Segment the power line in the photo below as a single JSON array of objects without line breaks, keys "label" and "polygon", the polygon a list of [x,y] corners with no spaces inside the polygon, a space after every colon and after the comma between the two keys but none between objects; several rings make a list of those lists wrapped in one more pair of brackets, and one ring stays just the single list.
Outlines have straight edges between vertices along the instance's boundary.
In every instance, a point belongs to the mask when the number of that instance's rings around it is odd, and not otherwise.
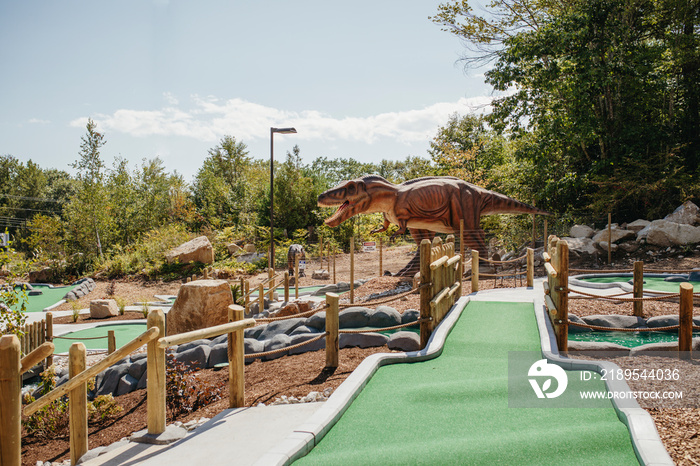
[{"label": "power line", "polygon": [[44,198],[29,197],[12,195],[10,194],[4,194],[0,193],[0,197],[4,197],[13,199],[24,200],[34,201],[41,202],[51,202],[58,203],[62,202],[60,200]]}]

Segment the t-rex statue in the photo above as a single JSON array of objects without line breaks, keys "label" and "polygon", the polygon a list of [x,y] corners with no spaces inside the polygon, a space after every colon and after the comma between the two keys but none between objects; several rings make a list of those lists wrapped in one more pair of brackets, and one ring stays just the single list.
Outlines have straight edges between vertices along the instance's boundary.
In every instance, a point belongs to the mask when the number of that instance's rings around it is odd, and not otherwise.
[{"label": "t-rex statue", "polygon": [[[377,175],[366,175],[354,180],[345,181],[318,196],[318,205],[322,207],[339,206],[337,210],[325,223],[333,227],[358,214],[380,212],[384,217],[384,225],[371,232],[376,233],[384,231],[393,223],[400,227],[391,237],[404,234],[407,228],[418,245],[423,238],[432,239],[436,232],[460,235],[460,218],[464,220],[464,245],[479,251],[482,257],[486,257],[485,233],[478,227],[481,215],[500,214],[535,214],[550,215],[549,213],[496,192],[485,189],[454,177],[424,177],[411,180],[396,185]],[[409,275],[415,267],[415,259],[396,275]]]}]

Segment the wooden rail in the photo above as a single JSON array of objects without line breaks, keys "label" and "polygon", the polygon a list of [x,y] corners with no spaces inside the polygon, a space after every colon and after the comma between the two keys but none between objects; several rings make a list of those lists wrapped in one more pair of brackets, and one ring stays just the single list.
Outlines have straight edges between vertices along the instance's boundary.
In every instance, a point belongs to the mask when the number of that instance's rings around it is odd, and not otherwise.
[{"label": "wooden rail", "polygon": [[548,239],[546,251],[543,255],[545,261],[545,269],[547,273],[547,280],[545,284],[545,299],[548,309],[548,313],[553,326],[559,351],[564,352],[568,351],[568,280],[569,256],[568,243],[551,234]]},{"label": "wooden rail", "polygon": [[450,235],[444,244],[438,236],[431,242],[427,239],[422,241],[420,247],[420,279],[421,285],[430,284],[420,289],[420,312],[421,322],[420,326],[421,348],[425,346],[434,329],[444,317],[457,299],[462,293],[462,271],[463,263],[461,255],[455,253],[454,236]]},{"label": "wooden rail", "polygon": [[[284,296],[285,302],[289,301],[289,272],[285,271],[273,275],[269,275],[267,279],[262,282],[258,285],[258,297],[251,301],[250,298],[253,291],[250,290],[249,282],[247,280],[241,279],[242,298],[244,303],[245,314],[249,314],[249,308],[253,303],[258,302],[259,313],[263,311],[264,298],[267,294],[268,299],[272,300],[273,295],[276,288],[279,284],[283,284],[284,288]],[[264,286],[268,285],[268,289],[267,293],[264,292]],[[297,282],[297,291],[296,296],[298,299],[298,280],[294,280]],[[282,278],[279,282],[275,283],[278,278]],[[271,268],[267,273],[271,274]]]}]

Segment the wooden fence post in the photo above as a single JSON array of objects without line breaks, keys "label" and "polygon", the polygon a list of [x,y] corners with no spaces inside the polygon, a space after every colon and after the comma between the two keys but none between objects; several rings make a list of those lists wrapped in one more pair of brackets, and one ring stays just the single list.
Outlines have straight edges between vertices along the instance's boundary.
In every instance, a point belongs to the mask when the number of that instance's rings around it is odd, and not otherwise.
[{"label": "wooden fence post", "polygon": [[113,353],[116,349],[116,343],[115,334],[114,330],[109,330],[108,333],[108,351],[107,349],[108,354],[109,354]]},{"label": "wooden fence post", "polygon": [[265,296],[263,283],[260,283],[258,287],[258,300],[259,304],[258,309],[258,313],[262,313],[264,310],[264,304]]},{"label": "wooden fence post", "polygon": [[339,360],[339,295],[334,293],[326,293],[326,302],[329,306],[326,311],[326,368],[338,368]]},{"label": "wooden fence post", "polygon": [[0,391],[1,395],[0,400],[0,465],[5,466],[20,466],[21,462],[21,379],[20,375],[21,359],[20,340],[14,335],[5,335],[0,338]]},{"label": "wooden fence post", "polygon": [[472,265],[471,288],[471,292],[478,292],[479,288],[479,253],[476,249],[471,251],[472,259]]},{"label": "wooden fence post", "polygon": [[[633,279],[633,297],[642,299],[643,295],[643,261],[635,261],[633,271],[634,272]],[[633,301],[633,316],[643,317],[643,301]]]},{"label": "wooden fence post", "polygon": [[295,299],[298,299],[299,297],[299,254],[295,254]]},{"label": "wooden fence post", "polygon": [[289,288],[289,272],[285,270],[284,275],[284,300],[285,302],[289,302],[290,295]]},{"label": "wooden fence post", "polygon": [[[71,465],[75,465],[82,456],[88,451],[87,398],[87,382],[80,384],[80,385],[69,392],[69,419],[70,441],[70,453]],[[69,378],[73,378],[86,369],[86,350],[85,345],[81,342],[74,342],[69,349]]]},{"label": "wooden fence post", "polygon": [[351,237],[350,240],[350,304],[354,303],[354,237]]},{"label": "wooden fence post", "polygon": [[548,221],[545,217],[544,221],[543,230],[543,247],[545,251],[547,250],[548,232]]},{"label": "wooden fence post", "polygon": [[527,248],[527,259],[526,282],[526,286],[532,288],[530,287],[534,287],[534,249],[530,248]]},{"label": "wooden fence post", "polygon": [[247,316],[250,312],[249,307],[250,303],[250,299],[249,292],[250,292],[249,281],[242,278],[241,279],[241,287],[244,298],[244,311]]},{"label": "wooden fence post", "polygon": [[693,315],[693,286],[689,283],[685,282],[680,284],[680,296],[679,323],[678,346],[679,344],[679,358],[684,359],[692,359],[692,337]]},{"label": "wooden fence post", "polygon": [[[228,334],[229,386],[229,408],[245,407],[245,389],[244,368],[245,366],[244,333],[242,329]],[[243,320],[244,316],[244,310],[241,306],[235,305],[228,305],[228,314],[229,322],[233,322]]]},{"label": "wooden fence post", "polygon": [[337,283],[336,276],[336,251],[334,247],[333,254],[332,262],[333,270],[333,283]]},{"label": "wooden fence post", "polygon": [[562,239],[557,242],[557,265],[556,263],[557,276],[556,280],[558,291],[556,304],[557,312],[555,318],[558,324],[554,326],[559,350],[564,352],[568,351],[568,282],[569,256],[568,243]]},{"label": "wooden fence post", "polygon": [[[46,336],[45,340],[53,343],[53,315],[51,312],[47,312],[45,317],[46,319]],[[50,367],[53,363],[53,353],[46,358],[46,368]]]},{"label": "wooden fence post", "polygon": [[425,348],[431,335],[431,323],[428,319],[431,317],[430,302],[432,298],[431,294],[430,279],[430,268],[431,242],[427,239],[422,239],[420,246],[420,283],[421,287],[420,292],[420,317],[423,321],[420,324],[420,347]]},{"label": "wooden fence post", "polygon": [[383,276],[383,241],[381,236],[379,239],[379,277]]},{"label": "wooden fence post", "polygon": [[270,302],[273,300],[274,290],[274,282],[273,278],[274,274],[274,269],[269,267],[268,272],[268,298]]},{"label": "wooden fence post", "polygon": [[[166,424],[166,367],[165,348],[158,348],[158,338],[147,343],[147,425],[149,434],[159,434],[164,432]],[[158,308],[149,312],[147,319],[147,328],[156,327],[159,329],[159,338],[165,337],[165,320],[163,311]]]}]

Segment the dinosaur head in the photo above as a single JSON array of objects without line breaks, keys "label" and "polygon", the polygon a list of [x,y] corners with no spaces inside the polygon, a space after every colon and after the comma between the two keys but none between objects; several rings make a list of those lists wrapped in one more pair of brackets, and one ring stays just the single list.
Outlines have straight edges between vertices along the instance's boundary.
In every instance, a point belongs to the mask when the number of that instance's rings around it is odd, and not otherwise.
[{"label": "dinosaur head", "polygon": [[325,220],[326,224],[331,227],[337,226],[346,220],[360,213],[365,212],[371,203],[371,197],[368,193],[366,184],[363,179],[356,179],[342,182],[334,188],[330,189],[319,195],[318,200],[318,206],[323,207],[333,207],[338,206],[337,210],[332,216]]}]

